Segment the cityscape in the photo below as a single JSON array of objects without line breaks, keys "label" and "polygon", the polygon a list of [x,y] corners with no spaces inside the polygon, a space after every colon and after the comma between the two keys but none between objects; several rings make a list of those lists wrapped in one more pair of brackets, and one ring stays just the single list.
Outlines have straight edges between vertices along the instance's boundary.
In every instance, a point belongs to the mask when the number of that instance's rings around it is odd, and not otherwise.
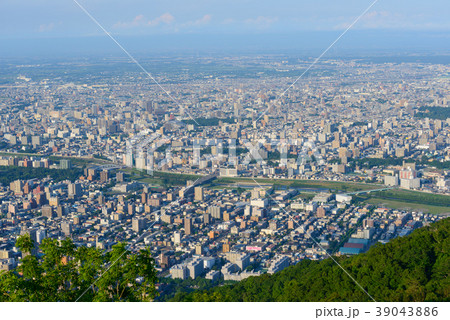
[{"label": "cityscape", "polygon": [[[276,275],[308,261],[317,262],[330,259],[340,266],[339,262],[359,256],[447,220],[450,209],[450,61],[447,54],[415,54],[333,55],[321,57],[276,53],[173,55],[168,54],[139,56],[138,62],[120,56],[49,59],[0,58],[0,272],[26,278],[26,261],[32,256],[45,262],[50,242],[62,248],[68,240],[75,250],[93,249],[114,256],[115,249],[122,244],[130,258],[148,250],[155,276],[151,286],[155,293],[141,292],[141,296],[151,301],[180,301],[200,297],[201,292],[214,292],[250,278]],[[90,278],[73,293],[78,302],[91,288],[95,293],[95,284],[122,256],[99,265],[98,278]],[[448,288],[443,281],[443,297],[425,296],[413,301],[449,301]],[[70,255],[62,253],[55,261],[63,267],[70,264]],[[146,283],[141,273],[123,287]],[[375,301],[367,289],[350,276],[359,291]],[[122,301],[112,293],[95,301]],[[22,244],[24,238],[32,241],[28,252]],[[448,263],[447,246],[443,252]],[[73,258],[75,266],[83,263]]]}]

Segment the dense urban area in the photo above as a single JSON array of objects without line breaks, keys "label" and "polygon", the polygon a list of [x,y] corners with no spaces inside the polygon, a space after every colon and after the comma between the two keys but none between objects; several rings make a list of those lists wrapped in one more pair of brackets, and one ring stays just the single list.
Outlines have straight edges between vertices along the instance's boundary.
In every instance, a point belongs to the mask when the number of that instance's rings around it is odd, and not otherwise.
[{"label": "dense urban area", "polygon": [[331,256],[348,256],[365,252],[376,243],[387,243],[446,217],[450,212],[450,125],[449,64],[428,61],[406,62],[364,58],[331,59],[322,61],[306,76],[293,83],[312,62],[308,59],[273,56],[181,58],[172,64],[166,59],[148,59],[145,63],[166,91],[119,59],[17,64],[13,61],[3,61],[4,70],[0,75],[0,270],[8,271],[20,266],[25,255],[15,243],[19,236],[28,234],[34,242],[33,254],[42,255],[39,245],[48,238],[60,241],[70,237],[75,246],[110,251],[116,244],[127,243],[130,253],[149,248],[158,274],[156,300],[168,300],[177,293],[209,288],[265,274],[273,274],[304,260],[321,260]]}]

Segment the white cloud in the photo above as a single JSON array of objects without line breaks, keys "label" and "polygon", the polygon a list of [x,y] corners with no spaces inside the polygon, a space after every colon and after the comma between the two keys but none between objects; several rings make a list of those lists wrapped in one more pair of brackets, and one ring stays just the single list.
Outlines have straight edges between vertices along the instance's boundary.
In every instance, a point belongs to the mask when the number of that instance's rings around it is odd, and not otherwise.
[{"label": "white cloud", "polygon": [[166,13],[152,20],[149,20],[147,23],[148,26],[154,26],[158,25],[162,23],[166,24],[170,24],[176,19],[170,13]]},{"label": "white cloud", "polygon": [[259,16],[256,18],[250,18],[245,20],[244,22],[247,24],[256,26],[260,28],[265,28],[269,27],[274,23],[278,21],[278,17],[273,17]]},{"label": "white cloud", "polygon": [[209,23],[212,19],[212,16],[209,14],[205,14],[204,16],[196,20],[190,21],[187,22],[181,25],[181,27],[200,26],[205,25]]},{"label": "white cloud", "polygon": [[201,25],[209,23],[211,21],[212,17],[210,14],[205,14],[203,17],[195,21],[194,20],[194,25]]},{"label": "white cloud", "polygon": [[143,27],[147,26],[150,27],[154,27],[159,25],[164,24],[168,25],[174,22],[175,19],[174,16],[169,13],[165,13],[160,16],[153,19],[148,20],[146,19],[145,18],[143,14],[137,15],[132,21],[124,22],[119,22],[114,25],[114,28],[124,28]]},{"label": "white cloud", "polygon": [[38,29],[38,32],[49,32],[53,30],[55,26],[55,24],[54,23],[50,23],[48,24],[41,24]]}]

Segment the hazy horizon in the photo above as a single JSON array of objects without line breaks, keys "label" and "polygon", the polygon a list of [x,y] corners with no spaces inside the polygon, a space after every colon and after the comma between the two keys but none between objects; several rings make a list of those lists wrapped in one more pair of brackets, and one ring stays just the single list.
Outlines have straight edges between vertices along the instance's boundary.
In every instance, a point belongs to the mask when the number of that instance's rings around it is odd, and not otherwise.
[{"label": "hazy horizon", "polygon": [[[316,55],[325,49],[340,33],[339,31],[305,31],[295,33],[237,35],[193,34],[183,34],[132,36],[117,36],[118,41],[133,54],[141,55],[154,54],[194,55],[203,54],[263,54]],[[411,54],[446,54],[450,48],[449,34],[444,32],[433,32],[367,31],[350,31],[329,51],[325,57],[353,56],[374,56],[382,54],[406,55]],[[65,56],[69,57],[80,56],[123,56],[124,54],[109,37],[100,36],[28,38],[8,39],[0,39],[0,58],[58,57]]]},{"label": "hazy horizon", "polygon": [[[177,54],[272,53],[318,55],[342,34],[347,28],[352,27],[333,47],[324,57],[354,54],[405,53],[441,53],[450,50],[450,25],[447,14],[450,10],[450,3],[442,0],[434,1],[432,6],[420,1],[375,1],[344,0],[339,2],[327,0],[307,1],[281,0],[277,2],[248,0],[238,1],[201,0],[187,3],[181,0],[167,1],[132,0],[125,3],[117,0],[77,0],[82,7],[133,54]],[[24,0],[19,3],[12,0],[3,0],[0,4],[0,58],[11,57],[110,55],[124,55],[118,47],[74,1],[43,0],[39,1]]]}]

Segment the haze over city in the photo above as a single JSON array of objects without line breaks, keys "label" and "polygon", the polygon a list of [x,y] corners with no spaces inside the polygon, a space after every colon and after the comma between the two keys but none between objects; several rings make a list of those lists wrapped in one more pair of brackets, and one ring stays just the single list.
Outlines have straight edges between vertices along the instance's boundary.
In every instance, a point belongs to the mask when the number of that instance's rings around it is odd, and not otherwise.
[{"label": "haze over city", "polygon": [[[449,309],[430,304],[449,300],[448,278],[450,193],[450,3],[446,1],[338,1],[279,1],[229,0],[166,1],[68,0],[15,1],[3,0],[0,4],[0,302],[89,301],[203,302],[268,301],[324,302],[324,307],[304,309],[319,318],[328,313],[329,302],[353,302],[357,308],[333,308],[335,317],[374,313],[357,302],[409,302],[411,317],[427,312],[436,317]],[[389,318],[398,307],[388,306],[380,313]]]}]

